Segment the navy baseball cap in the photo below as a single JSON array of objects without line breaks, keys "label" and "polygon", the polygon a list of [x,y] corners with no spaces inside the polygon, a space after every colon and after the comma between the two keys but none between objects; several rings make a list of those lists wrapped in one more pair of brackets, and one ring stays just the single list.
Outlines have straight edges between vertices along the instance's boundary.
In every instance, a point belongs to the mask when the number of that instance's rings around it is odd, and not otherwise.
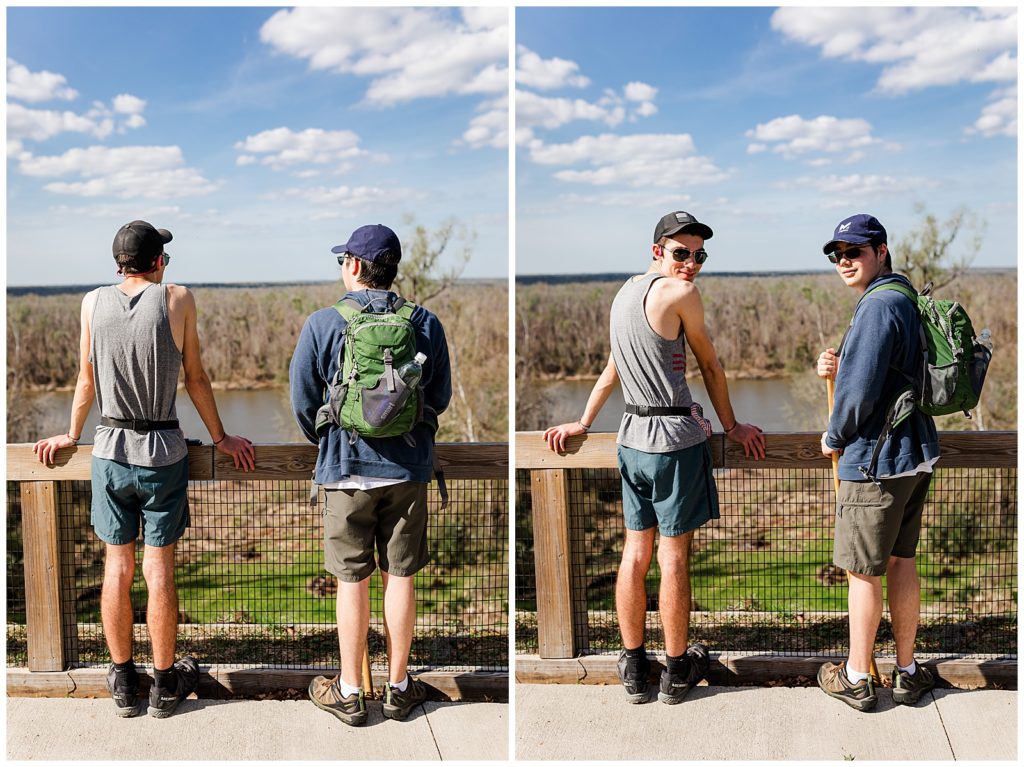
[{"label": "navy baseball cap", "polygon": [[397,235],[387,226],[378,224],[362,226],[355,230],[345,244],[335,246],[331,249],[333,253],[349,253],[363,260],[390,265],[399,263],[401,259],[401,246]]},{"label": "navy baseball cap", "polygon": [[659,221],[654,232],[654,241],[655,245],[663,237],[669,237],[677,233],[682,232],[699,236],[706,240],[712,238],[713,232],[711,228],[705,224],[698,222],[696,218],[687,212],[683,211],[677,211],[665,215]]},{"label": "navy baseball cap", "polygon": [[887,242],[887,234],[885,229],[876,218],[868,214],[856,214],[845,219],[836,226],[832,239],[823,246],[823,250],[826,255],[834,251],[837,242],[844,242],[855,245],[870,243],[874,245]]},{"label": "navy baseball cap", "polygon": [[146,221],[136,220],[122,226],[115,236],[112,246],[113,256],[125,255],[148,260],[155,260],[163,251],[164,244],[172,240],[172,235],[167,229],[157,229]]}]

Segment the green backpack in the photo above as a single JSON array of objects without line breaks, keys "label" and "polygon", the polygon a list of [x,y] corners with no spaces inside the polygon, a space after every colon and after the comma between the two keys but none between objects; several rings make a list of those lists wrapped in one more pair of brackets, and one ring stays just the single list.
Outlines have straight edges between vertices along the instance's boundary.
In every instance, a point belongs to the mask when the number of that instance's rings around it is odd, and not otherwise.
[{"label": "green backpack", "polygon": [[407,435],[422,418],[422,394],[419,382],[424,355],[417,355],[414,329],[411,318],[416,305],[400,297],[385,312],[374,312],[352,299],[342,299],[333,306],[347,322],[337,364],[337,369],[327,390],[326,402],[318,411],[315,426],[317,434],[332,424],[350,432],[350,441],[354,443],[357,437],[387,437]]},{"label": "green backpack", "polygon": [[921,361],[913,377],[907,376],[909,384],[898,393],[889,407],[883,429],[875,445],[869,467],[863,471],[868,478],[874,480],[879,456],[883,445],[894,428],[904,421],[916,409],[929,416],[945,415],[961,411],[970,419],[970,410],[977,406],[992,354],[990,341],[977,339],[971,320],[963,306],[956,301],[940,300],[930,297],[931,283],[919,293],[899,283],[890,282],[867,291],[862,298],[880,290],[893,290],[909,298],[914,304],[920,319]]}]

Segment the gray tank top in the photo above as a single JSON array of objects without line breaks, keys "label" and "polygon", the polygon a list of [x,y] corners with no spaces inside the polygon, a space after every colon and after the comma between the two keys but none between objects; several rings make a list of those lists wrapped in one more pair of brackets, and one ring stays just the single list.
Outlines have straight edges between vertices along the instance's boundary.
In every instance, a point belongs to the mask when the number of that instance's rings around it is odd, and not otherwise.
[{"label": "gray tank top", "polygon": [[[153,283],[132,298],[124,294],[114,285],[98,289],[91,324],[90,361],[93,367],[97,403],[101,415],[119,419],[173,420],[177,418],[175,404],[178,378],[183,358],[174,341],[168,314],[165,285]],[[187,455],[186,439],[180,429],[142,432],[99,425],[96,430],[93,456],[141,466],[156,467],[176,463]]]},{"label": "gray tank top", "polygon": [[[654,282],[663,277],[656,273],[649,273],[635,281],[627,281],[614,298],[610,313],[610,330],[612,355],[621,383],[625,400],[627,404],[690,408],[694,415],[700,415],[699,405],[695,407],[685,378],[686,366],[685,338],[681,328],[677,339],[669,341],[657,334],[650,325],[644,310],[647,295]],[[617,437],[617,444],[646,452],[663,453],[683,449],[706,441],[707,434],[700,420],[691,416],[641,416],[624,412]]]}]

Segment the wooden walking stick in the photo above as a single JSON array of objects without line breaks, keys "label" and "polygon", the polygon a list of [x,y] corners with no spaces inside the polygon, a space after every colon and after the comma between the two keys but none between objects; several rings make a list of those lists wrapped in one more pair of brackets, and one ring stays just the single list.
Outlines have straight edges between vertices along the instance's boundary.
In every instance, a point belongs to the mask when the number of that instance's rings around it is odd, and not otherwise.
[{"label": "wooden walking stick", "polygon": [[[830,420],[833,411],[835,383],[834,378],[830,377],[826,379],[826,384],[828,408],[828,416]],[[833,452],[831,455],[832,465],[832,470],[835,494],[838,502],[838,498],[840,486],[840,481],[838,475],[838,453]],[[870,663],[870,673],[875,683],[881,684],[881,678],[877,666],[873,652]],[[846,573],[849,585],[850,577],[850,573],[847,569]]]},{"label": "wooden walking stick", "polygon": [[367,641],[364,646],[364,650],[362,662],[362,684],[366,697],[373,698],[374,692],[368,646],[368,636]]}]

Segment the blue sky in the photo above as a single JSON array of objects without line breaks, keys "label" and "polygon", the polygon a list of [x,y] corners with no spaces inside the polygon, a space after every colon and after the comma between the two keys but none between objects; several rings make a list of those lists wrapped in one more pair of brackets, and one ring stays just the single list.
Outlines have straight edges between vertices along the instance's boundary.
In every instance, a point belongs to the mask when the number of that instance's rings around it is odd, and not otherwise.
[{"label": "blue sky", "polygon": [[168,279],[184,283],[335,279],[339,272],[330,249],[364,223],[387,223],[402,236],[412,231],[408,216],[431,229],[453,217],[475,241],[465,277],[505,277],[508,273],[508,9],[208,8],[7,8],[7,278],[10,285],[97,283],[116,279],[110,244],[119,225],[139,217],[174,233]]},{"label": "blue sky", "polygon": [[830,268],[821,250],[839,220],[852,213],[871,212],[887,226],[893,246],[920,221],[916,202],[943,219],[964,204],[986,223],[976,266],[1017,265],[1017,21],[1013,8],[690,8],[519,8],[516,13],[516,273],[523,274],[641,271],[647,267],[655,222],[666,212],[683,208],[715,228],[704,273]]}]

